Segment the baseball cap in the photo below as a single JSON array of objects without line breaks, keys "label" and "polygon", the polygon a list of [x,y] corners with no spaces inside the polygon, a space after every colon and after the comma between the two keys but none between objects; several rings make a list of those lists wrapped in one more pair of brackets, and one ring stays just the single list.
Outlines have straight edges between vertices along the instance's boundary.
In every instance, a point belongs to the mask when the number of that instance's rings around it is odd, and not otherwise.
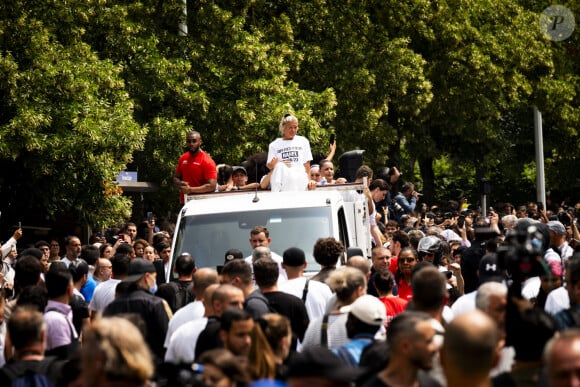
[{"label": "baseball cap", "polygon": [[462,239],[459,235],[452,230],[448,229],[441,231],[440,236],[444,238],[447,242],[454,241],[461,241]]},{"label": "baseball cap", "polygon": [[501,282],[504,280],[504,276],[502,270],[500,270],[498,263],[497,256],[494,252],[483,256],[479,264],[479,283],[482,284],[486,282]]},{"label": "baseball cap", "polygon": [[225,256],[225,260],[224,264],[229,262],[235,259],[242,259],[243,257],[243,253],[238,249],[230,249],[226,251]]},{"label": "baseball cap", "polygon": [[297,267],[302,266],[306,262],[305,255],[304,251],[300,249],[295,247],[291,247],[283,252],[283,263],[291,267]]},{"label": "baseball cap", "polygon": [[135,282],[142,278],[145,273],[155,273],[156,271],[155,267],[152,262],[142,258],[135,258],[130,261],[128,271],[128,276],[121,282]]},{"label": "baseball cap", "polygon": [[384,324],[386,317],[386,308],[383,302],[380,301],[377,297],[370,295],[363,295],[355,300],[352,304],[345,306],[340,309],[342,313],[350,313],[352,314],[361,321],[369,325],[380,326]]},{"label": "baseball cap", "polygon": [[563,224],[559,221],[551,221],[547,223],[549,230],[549,231],[557,233],[559,235],[565,235],[566,233],[566,229]]},{"label": "baseball cap", "polygon": [[233,174],[234,174],[239,171],[243,172],[247,177],[247,172],[245,168],[242,166],[234,166],[233,169]]}]

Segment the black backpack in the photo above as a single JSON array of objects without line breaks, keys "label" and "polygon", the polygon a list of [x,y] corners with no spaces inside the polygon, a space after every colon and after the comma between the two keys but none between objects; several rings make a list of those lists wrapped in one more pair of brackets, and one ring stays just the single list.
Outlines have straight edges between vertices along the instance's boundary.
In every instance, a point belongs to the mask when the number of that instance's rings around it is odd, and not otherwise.
[{"label": "black backpack", "polygon": [[174,312],[193,301],[194,301],[194,297],[192,292],[193,284],[194,283],[190,283],[186,285],[178,281],[170,281],[169,283],[171,287],[175,290],[175,305],[171,306],[175,308],[173,311]]}]

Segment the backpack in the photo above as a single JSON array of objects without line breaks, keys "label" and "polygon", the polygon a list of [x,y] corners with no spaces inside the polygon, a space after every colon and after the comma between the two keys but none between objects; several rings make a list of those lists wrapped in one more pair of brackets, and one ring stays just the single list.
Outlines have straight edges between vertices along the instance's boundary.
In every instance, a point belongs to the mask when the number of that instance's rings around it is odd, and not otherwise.
[{"label": "backpack", "polygon": [[11,381],[10,387],[53,387],[54,385],[49,377],[50,373],[54,374],[56,370],[61,368],[55,367],[57,363],[62,363],[55,357],[47,357],[43,360],[38,362],[38,366],[33,369],[27,369],[22,373],[18,373],[17,369],[14,369],[9,366],[3,367],[0,373],[0,380],[6,380],[6,378]]},{"label": "backpack", "polygon": [[193,301],[194,301],[193,292],[192,294],[193,282],[186,285],[178,281],[170,281],[169,284],[174,289],[175,293],[175,303],[172,307],[176,308],[172,311],[174,312]]},{"label": "backpack", "polygon": [[252,293],[247,297],[245,302],[246,304],[251,300],[259,300],[265,304],[267,308],[269,313],[278,313],[271,305],[269,301],[263,294],[260,290],[252,292]]}]

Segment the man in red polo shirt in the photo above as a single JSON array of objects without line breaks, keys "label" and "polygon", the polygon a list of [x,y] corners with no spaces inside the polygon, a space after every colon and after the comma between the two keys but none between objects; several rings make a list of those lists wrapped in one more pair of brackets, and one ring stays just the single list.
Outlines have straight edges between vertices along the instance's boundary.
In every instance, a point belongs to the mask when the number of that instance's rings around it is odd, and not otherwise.
[{"label": "man in red polo shirt", "polygon": [[195,131],[189,131],[186,136],[186,141],[188,150],[179,158],[174,177],[174,182],[180,190],[180,198],[181,204],[184,204],[184,194],[195,194],[206,193],[215,191],[217,180],[217,175],[216,164],[208,154],[201,149],[202,140],[199,132]]}]

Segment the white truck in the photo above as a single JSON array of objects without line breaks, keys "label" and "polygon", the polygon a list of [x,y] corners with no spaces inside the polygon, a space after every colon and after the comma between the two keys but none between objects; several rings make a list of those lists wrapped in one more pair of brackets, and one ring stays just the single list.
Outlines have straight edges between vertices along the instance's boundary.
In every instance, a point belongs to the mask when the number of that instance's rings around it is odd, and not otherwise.
[{"label": "white truck", "polygon": [[346,247],[359,247],[369,258],[371,254],[371,242],[367,201],[362,192],[363,184],[325,185],[311,191],[291,192],[251,191],[237,191],[188,196],[186,203],[179,214],[172,246],[171,268],[167,274],[167,280],[174,278],[173,268],[176,257],[186,252],[195,257],[197,268],[208,267],[215,268],[224,264],[226,251],[233,248],[241,250],[245,257],[251,255],[250,232],[253,227],[260,225],[267,227],[272,241],[269,248],[280,255],[289,247],[299,247],[305,252],[308,264],[306,272],[317,272],[320,268],[312,256],[313,247],[317,239],[331,237],[341,240]]}]

